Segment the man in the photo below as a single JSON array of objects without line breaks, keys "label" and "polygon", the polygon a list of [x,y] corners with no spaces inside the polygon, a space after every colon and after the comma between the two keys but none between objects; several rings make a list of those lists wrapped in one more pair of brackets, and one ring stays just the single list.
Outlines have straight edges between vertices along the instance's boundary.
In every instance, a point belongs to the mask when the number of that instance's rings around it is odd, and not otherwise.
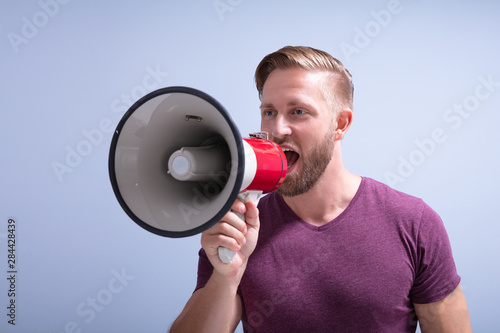
[{"label": "man", "polygon": [[[460,286],[447,235],[439,216],[420,200],[392,189],[371,179],[356,176],[345,169],[342,162],[341,140],[352,123],[352,77],[339,61],[322,51],[307,47],[286,47],[265,57],[256,69],[256,83],[261,101],[261,129],[284,149],[288,162],[287,177],[279,189],[259,200],[259,209],[251,202],[244,204],[238,201],[233,206],[233,210],[245,214],[246,223],[230,212],[216,225],[202,234],[197,288],[172,327],[172,332],[232,332],[241,320],[246,332],[413,332],[419,320],[422,332],[471,332],[467,306]],[[220,261],[217,250],[219,245],[237,251],[234,262],[226,265]]]}]

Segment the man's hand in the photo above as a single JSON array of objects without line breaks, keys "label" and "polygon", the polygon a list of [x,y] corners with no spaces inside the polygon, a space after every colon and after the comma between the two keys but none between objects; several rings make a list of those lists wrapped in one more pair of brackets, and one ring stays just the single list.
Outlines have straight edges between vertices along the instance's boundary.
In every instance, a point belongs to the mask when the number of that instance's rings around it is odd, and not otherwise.
[{"label": "man's hand", "polygon": [[[232,205],[232,211],[227,213],[218,223],[208,230],[202,233],[201,244],[215,270],[219,273],[226,276],[233,276],[238,275],[241,277],[246,267],[247,260],[254,250],[257,242],[260,223],[258,214],[258,210],[254,202],[249,201],[245,204],[238,200]],[[233,263],[224,264],[219,258],[217,249],[221,246],[237,252]],[[244,214],[246,221],[238,217],[236,213]]]}]

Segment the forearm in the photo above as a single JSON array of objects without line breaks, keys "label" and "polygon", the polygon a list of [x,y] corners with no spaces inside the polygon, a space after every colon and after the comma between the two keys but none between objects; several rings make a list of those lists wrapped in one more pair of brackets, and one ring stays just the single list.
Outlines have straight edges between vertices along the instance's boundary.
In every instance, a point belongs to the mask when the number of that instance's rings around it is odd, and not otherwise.
[{"label": "forearm", "polygon": [[[212,275],[205,286],[194,293],[177,319],[172,326],[171,332],[233,332],[241,319],[242,313],[242,305],[240,297],[237,293],[238,288],[249,258],[256,246],[260,223],[256,204],[250,201],[243,205],[238,199],[232,207],[232,212],[228,212],[218,223],[208,230],[202,233],[201,243],[206,255],[204,261],[209,260],[213,270]],[[219,259],[218,250],[220,246],[237,251],[236,255],[232,263],[226,264]],[[234,213],[245,214],[245,221]]]},{"label": "forearm", "polygon": [[204,287],[196,291],[191,298],[182,312],[172,326],[170,332],[233,332],[241,319],[241,302],[237,290],[239,279],[222,276],[215,272]]}]

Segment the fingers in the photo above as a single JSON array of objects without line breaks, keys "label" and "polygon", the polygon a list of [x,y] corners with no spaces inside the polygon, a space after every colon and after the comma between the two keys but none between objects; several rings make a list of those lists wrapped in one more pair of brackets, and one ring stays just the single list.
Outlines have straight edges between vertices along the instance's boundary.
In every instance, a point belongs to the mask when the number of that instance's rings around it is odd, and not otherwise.
[{"label": "fingers", "polygon": [[218,239],[221,241],[220,245],[231,249],[237,252],[246,242],[245,235],[247,231],[247,227],[244,221],[243,221],[237,216],[233,213],[228,213],[222,221],[218,225],[218,230],[214,230],[218,235]]},{"label": "fingers", "polygon": [[201,244],[211,261],[214,267],[218,267],[221,263],[218,256],[218,247],[224,247],[236,252],[242,253],[244,257],[248,257],[253,251],[257,241],[259,229],[259,213],[255,203],[251,201],[244,203],[237,199],[232,206],[232,211],[229,212],[217,223],[213,227],[202,233]]},{"label": "fingers", "polygon": [[236,200],[234,204],[232,205],[231,210],[235,212],[236,213],[240,214],[244,214],[246,210],[245,204],[239,200]]},{"label": "fingers", "polygon": [[202,234],[202,246],[211,248],[215,252],[214,250],[221,246],[225,247],[232,250],[237,251],[246,243],[245,236],[247,229],[246,223],[242,220],[233,212],[228,212],[222,219],[221,221]]}]

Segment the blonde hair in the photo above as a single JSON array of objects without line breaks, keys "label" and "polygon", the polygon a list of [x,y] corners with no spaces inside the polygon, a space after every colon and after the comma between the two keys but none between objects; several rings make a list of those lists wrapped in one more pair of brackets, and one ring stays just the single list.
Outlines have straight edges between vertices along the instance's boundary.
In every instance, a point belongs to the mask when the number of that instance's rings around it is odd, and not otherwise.
[{"label": "blonde hair", "polygon": [[255,83],[259,94],[259,98],[262,98],[263,87],[270,73],[276,69],[297,68],[314,71],[326,72],[325,80],[321,86],[326,100],[329,106],[335,113],[345,108],[353,109],[353,91],[352,76],[339,60],[333,57],[328,53],[311,47],[297,46],[286,46],[264,57],[258,66],[255,73]]}]

